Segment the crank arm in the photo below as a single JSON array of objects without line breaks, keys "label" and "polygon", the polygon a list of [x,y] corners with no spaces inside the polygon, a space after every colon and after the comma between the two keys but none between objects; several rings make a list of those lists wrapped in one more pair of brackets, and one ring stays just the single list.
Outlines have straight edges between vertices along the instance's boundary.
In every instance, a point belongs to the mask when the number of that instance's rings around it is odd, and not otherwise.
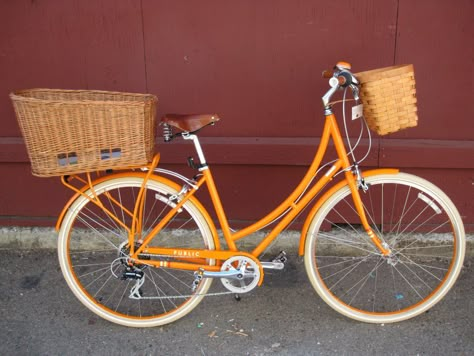
[{"label": "crank arm", "polygon": [[210,271],[202,271],[202,275],[203,277],[212,278],[217,278],[238,279],[242,279],[243,273],[242,275],[242,271],[235,270],[231,270],[229,271],[220,271],[216,272]]},{"label": "crank arm", "polygon": [[283,270],[285,265],[284,264],[283,262],[261,262],[263,269],[278,270]]}]

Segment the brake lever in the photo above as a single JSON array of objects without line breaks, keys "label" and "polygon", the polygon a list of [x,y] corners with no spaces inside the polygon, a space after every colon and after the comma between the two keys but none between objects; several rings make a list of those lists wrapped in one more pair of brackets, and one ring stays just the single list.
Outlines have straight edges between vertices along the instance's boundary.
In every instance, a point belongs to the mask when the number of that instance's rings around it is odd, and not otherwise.
[{"label": "brake lever", "polygon": [[353,84],[351,84],[350,87],[351,88],[354,99],[357,101],[360,99],[359,92],[359,87],[357,85]]}]

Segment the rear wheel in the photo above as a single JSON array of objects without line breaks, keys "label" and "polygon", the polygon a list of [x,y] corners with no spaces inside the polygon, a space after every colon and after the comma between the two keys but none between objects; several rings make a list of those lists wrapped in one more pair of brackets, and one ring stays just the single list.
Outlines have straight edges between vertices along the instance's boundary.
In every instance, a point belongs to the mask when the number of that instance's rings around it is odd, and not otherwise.
[{"label": "rear wheel", "polygon": [[[83,196],[79,196],[71,206],[60,227],[58,247],[60,265],[67,283],[78,299],[94,313],[112,322],[132,327],[147,327],[161,325],[175,321],[190,312],[201,300],[213,281],[205,278],[199,282],[196,289],[192,291],[194,276],[192,271],[157,268],[144,264],[130,266],[127,261],[130,249],[127,231],[96,205]],[[197,202],[190,199],[168,224],[151,242],[149,246],[204,249],[215,249],[212,232]],[[133,212],[138,193],[143,182],[143,175],[138,175],[110,179],[98,184],[94,187],[95,193],[105,208],[112,212],[125,226],[130,226],[131,220],[129,212]],[[145,195],[142,232],[146,233],[151,230],[174,205],[171,196],[178,192],[159,178],[153,177],[147,182]],[[150,255],[141,255],[140,260],[152,260],[169,261],[170,257]],[[93,197],[92,191],[86,191],[87,196]],[[139,236],[135,242],[136,246],[140,245]],[[214,260],[207,263],[214,264]]]},{"label": "rear wheel", "polygon": [[311,283],[321,297],[335,310],[351,318],[366,322],[384,323],[400,321],[413,317],[427,310],[439,301],[449,291],[461,271],[465,249],[465,240],[463,224],[457,210],[448,197],[436,186],[416,176],[400,173],[391,175],[379,175],[366,178],[369,190],[361,195],[366,215],[373,230],[389,247],[392,252],[390,256],[383,256],[370,240],[364,230],[354,221],[360,221],[353,205],[352,196],[347,186],[342,188],[329,197],[315,216],[309,227],[305,249],[305,265]]}]

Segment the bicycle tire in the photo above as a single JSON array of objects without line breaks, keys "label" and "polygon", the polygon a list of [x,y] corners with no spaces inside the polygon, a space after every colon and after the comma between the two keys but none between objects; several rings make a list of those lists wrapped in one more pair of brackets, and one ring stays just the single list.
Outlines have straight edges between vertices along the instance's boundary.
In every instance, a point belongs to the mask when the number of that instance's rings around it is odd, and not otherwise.
[{"label": "bicycle tire", "polygon": [[315,290],[329,306],[347,317],[368,323],[386,323],[402,321],[423,313],[440,301],[452,287],[462,268],[465,251],[465,239],[463,223],[456,208],[448,197],[436,186],[419,177],[407,173],[377,175],[366,178],[369,190],[361,195],[368,220],[374,231],[386,242],[393,253],[391,257],[384,257],[375,247],[361,227],[352,222],[359,221],[348,186],[342,187],[328,198],[311,221],[305,246],[305,266],[309,278]]},{"label": "bicycle tire", "polygon": [[[144,282],[137,293],[142,299],[131,299],[132,288],[140,278],[125,277],[127,246],[128,236],[126,230],[85,197],[80,194],[70,207],[59,229],[58,252],[61,270],[68,285],[76,297],[91,311],[101,317],[115,323],[132,327],[151,327],[170,323],[184,316],[197,306],[211,285],[213,279],[203,278],[193,293],[191,289],[194,278],[192,271],[177,270],[147,266],[139,266],[144,276]],[[183,205],[181,210],[165,228],[153,240],[149,246],[215,249],[212,231],[196,199],[192,198]],[[108,179],[94,186],[95,193],[105,207],[114,212],[119,219],[129,225],[130,219],[125,210],[112,203],[114,198],[121,203],[123,207],[133,212],[136,197],[144,179],[144,175],[136,175]],[[170,209],[169,197],[179,192],[164,179],[154,176],[147,181],[143,219],[143,230],[148,229],[155,225],[162,215]],[[84,193],[91,198],[94,194],[90,189]],[[142,258],[165,258],[154,256],[142,256]],[[207,260],[210,265],[215,264],[215,260]]]}]

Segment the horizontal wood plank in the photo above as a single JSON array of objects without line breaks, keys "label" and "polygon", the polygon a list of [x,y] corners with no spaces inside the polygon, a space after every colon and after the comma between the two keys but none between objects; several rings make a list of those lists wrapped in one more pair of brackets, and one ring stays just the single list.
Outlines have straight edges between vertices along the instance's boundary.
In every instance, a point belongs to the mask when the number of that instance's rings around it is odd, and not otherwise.
[{"label": "horizontal wood plank", "polygon": [[[263,137],[202,137],[201,142],[210,164],[225,165],[270,165],[293,166],[306,166],[310,164],[320,139],[314,138]],[[457,169],[467,169],[474,168],[474,141],[403,139],[377,139],[372,141],[372,151],[363,165],[375,167],[424,168]],[[190,142],[177,139],[171,143],[157,143],[155,150],[160,152],[162,163],[171,164],[177,164],[184,163],[187,157],[193,155],[194,149]],[[0,169],[2,163],[28,163],[28,158],[22,137],[2,137],[0,141]],[[359,157],[364,156],[369,144],[368,139],[363,139],[357,151]],[[334,157],[335,152],[331,145],[328,151],[328,157]]]}]

